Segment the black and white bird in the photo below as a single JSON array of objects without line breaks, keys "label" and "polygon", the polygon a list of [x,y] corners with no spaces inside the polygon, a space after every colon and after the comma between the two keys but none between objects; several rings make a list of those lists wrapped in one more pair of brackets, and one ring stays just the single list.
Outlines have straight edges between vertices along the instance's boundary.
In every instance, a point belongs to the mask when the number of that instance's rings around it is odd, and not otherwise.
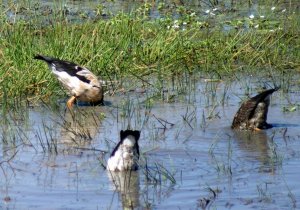
[{"label": "black and white bird", "polygon": [[101,83],[95,75],[91,71],[84,67],[81,67],[71,62],[58,59],[41,55],[37,55],[33,58],[36,59],[41,60],[46,62],[52,72],[69,92],[71,96],[67,103],[67,107],[71,108],[75,101],[78,100],[84,102],[88,102],[92,105],[98,105],[103,103],[103,89]]},{"label": "black and white bird", "polygon": [[231,128],[233,129],[246,130],[256,130],[267,129],[272,127],[272,125],[268,124],[267,121],[268,108],[270,103],[270,98],[271,94],[279,89],[279,87],[276,88],[267,90],[257,95],[242,103],[242,104],[238,111],[234,117]]},{"label": "black and white bird", "polygon": [[131,170],[133,171],[138,169],[138,162],[140,153],[139,152],[139,148],[138,141],[140,137],[140,131],[125,130],[125,131],[121,130],[120,133],[120,140],[118,144],[116,146],[111,154],[111,155],[107,162],[107,170],[112,171],[127,171]]}]

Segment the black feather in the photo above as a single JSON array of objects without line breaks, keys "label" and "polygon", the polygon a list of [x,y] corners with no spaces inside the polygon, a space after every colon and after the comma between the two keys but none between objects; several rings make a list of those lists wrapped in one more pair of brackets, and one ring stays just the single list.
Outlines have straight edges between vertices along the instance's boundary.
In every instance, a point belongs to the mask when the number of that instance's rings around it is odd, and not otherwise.
[{"label": "black feather", "polygon": [[77,77],[77,78],[83,82],[88,83],[90,83],[90,79],[89,81],[86,77],[76,74],[80,71],[84,69],[83,68],[74,63],[67,61],[61,60],[54,58],[46,56],[41,55],[37,55],[33,58],[36,59],[41,60],[47,62],[50,67],[54,66],[56,70],[61,72],[63,71],[67,73],[71,76]]},{"label": "black feather", "polygon": [[261,102],[264,101],[266,97],[267,97],[271,94],[279,89],[279,87],[276,88],[267,90],[255,96],[250,99],[251,101],[255,101],[257,105],[260,101]]},{"label": "black feather", "polygon": [[136,144],[135,145],[137,152],[139,158],[140,153],[139,152],[139,148],[138,141],[140,137],[140,131],[134,130],[136,131],[130,130],[124,130],[126,131],[121,130],[120,133],[120,140],[116,147],[114,148],[113,152],[112,152],[110,157],[114,156],[116,151],[118,150],[120,146],[123,142],[126,137],[130,135],[134,136],[136,141]]}]

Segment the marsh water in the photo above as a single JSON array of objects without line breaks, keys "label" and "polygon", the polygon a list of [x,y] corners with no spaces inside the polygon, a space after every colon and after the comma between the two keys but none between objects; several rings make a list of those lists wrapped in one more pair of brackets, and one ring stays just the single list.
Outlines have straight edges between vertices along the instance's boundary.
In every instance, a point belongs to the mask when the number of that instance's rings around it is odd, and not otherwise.
[{"label": "marsh water", "polygon": [[[291,106],[300,100],[300,94],[296,78],[291,81],[288,94],[281,89],[273,94],[269,111],[268,120],[274,127],[268,130],[253,132],[236,132],[230,129],[232,119],[242,100],[257,93],[259,88],[265,85],[262,81],[270,85],[271,81],[267,78],[262,80],[255,77],[249,77],[235,81],[213,81],[202,78],[188,83],[185,93],[174,96],[173,88],[167,88],[163,91],[165,100],[156,100],[150,90],[133,89],[111,96],[106,96],[106,106],[98,107],[78,106],[71,112],[65,109],[65,102],[57,101],[58,107],[54,108],[46,105],[7,114],[1,125],[1,136],[0,173],[1,209],[202,209],[206,208],[217,209],[294,209],[299,207],[300,191],[299,173],[300,147],[300,109]],[[105,170],[105,162],[119,138],[119,130],[129,128],[141,130],[140,146],[142,154],[139,171],[128,174],[111,174]]]},{"label": "marsh water", "polygon": [[[197,14],[201,20],[211,19],[209,22],[215,22],[210,18],[213,17],[216,19],[216,23],[221,20],[230,20],[239,17],[247,17],[250,15],[259,16],[263,17],[274,10],[285,13],[299,12],[299,0],[293,0],[280,2],[276,2],[273,8],[263,2],[255,1],[248,2],[244,1],[231,1],[233,0],[215,1],[182,0],[152,1],[142,1],[130,0],[126,1],[120,0],[107,1],[87,0],[78,1],[68,0],[52,1],[48,0],[38,1],[33,0],[31,1],[21,1],[15,2],[7,1],[3,1],[1,13],[6,16],[9,21],[14,22],[20,20],[30,21],[40,19],[43,23],[52,24],[53,20],[50,19],[60,15],[66,20],[70,22],[83,22],[87,20],[96,20],[99,18],[110,18],[119,13],[131,13],[140,9],[147,11],[147,15],[151,18],[164,18],[169,15],[175,17],[179,17],[181,14],[180,10],[185,7],[189,13]],[[228,25],[224,29],[226,30],[231,29]]]},{"label": "marsh water", "polygon": [[[105,106],[98,107],[80,106],[74,107],[73,111],[66,110],[65,98],[35,106],[29,106],[16,108],[2,107],[0,127],[0,209],[168,209],[298,209],[300,198],[299,166],[300,154],[300,118],[299,103],[300,99],[299,72],[293,72],[296,76],[282,75],[275,78],[246,75],[236,77],[232,75],[226,81],[203,76],[196,78],[184,77],[179,84],[165,84],[160,92],[133,82],[113,95],[105,95]],[[231,122],[242,101],[256,94],[263,88],[275,87],[274,80],[283,87],[272,95],[267,121],[273,125],[271,129],[255,132],[239,132],[231,130]],[[141,130],[140,147],[141,153],[140,168],[137,172],[125,173],[110,173],[105,170],[106,160],[119,139],[119,131],[128,128]],[[104,1],[99,8],[99,1],[61,1],[58,7],[63,8],[69,19],[75,21],[97,16],[95,8],[101,9],[101,17],[106,18],[118,11],[129,12],[141,6],[145,2],[133,1]],[[53,1],[43,0],[35,4],[31,2],[30,8],[26,6],[29,1],[24,1],[25,6],[12,6],[10,1],[3,1],[7,7],[1,7],[9,20],[37,18],[52,13]],[[206,18],[212,18],[206,10],[215,8],[207,1],[165,1],[172,5],[192,6],[196,12]],[[255,3],[238,11],[239,15],[248,17],[250,14],[263,15],[262,8]],[[223,1],[222,9],[227,16],[227,10],[241,7],[240,3],[232,5],[235,1]],[[299,1],[288,1],[291,3],[281,5],[280,14],[287,7],[299,6]],[[157,18],[161,17],[158,9],[151,9],[151,17]]]}]

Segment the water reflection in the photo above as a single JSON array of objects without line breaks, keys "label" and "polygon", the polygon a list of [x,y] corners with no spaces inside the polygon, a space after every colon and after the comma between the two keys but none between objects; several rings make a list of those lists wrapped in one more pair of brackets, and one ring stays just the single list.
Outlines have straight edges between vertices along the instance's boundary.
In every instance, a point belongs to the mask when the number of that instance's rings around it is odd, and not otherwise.
[{"label": "water reflection", "polygon": [[250,154],[251,157],[255,157],[255,159],[262,163],[262,168],[259,169],[263,172],[274,172],[275,168],[274,160],[274,156],[271,154],[274,152],[270,146],[272,145],[272,140],[267,134],[265,131],[254,132],[250,131],[234,131],[234,138],[236,139],[239,146],[243,151],[245,151]]},{"label": "water reflection", "polygon": [[109,180],[110,179],[114,189],[118,192],[119,196],[121,199],[123,209],[134,209],[140,206],[139,197],[140,186],[139,185],[139,176],[138,171],[130,171],[116,172],[108,171]]},{"label": "water reflection", "polygon": [[102,111],[102,107],[86,107],[80,108],[80,107],[71,111],[67,110],[64,114],[60,116],[56,123],[60,126],[60,132],[58,142],[61,143],[70,148],[76,148],[78,149],[85,148],[90,145],[92,140],[96,137],[99,132],[101,124],[103,117]]},{"label": "water reflection", "polygon": [[[179,102],[167,104],[156,103],[150,111],[154,115],[144,120],[143,111],[144,106],[129,106],[130,110],[126,112],[119,103],[124,99],[118,96],[114,102],[118,107],[78,107],[74,109],[74,113],[49,110],[32,110],[28,121],[18,128],[15,124],[8,126],[1,126],[0,142],[2,148],[1,161],[12,160],[1,164],[0,180],[1,196],[0,208],[17,209],[33,209],[33,204],[36,209],[117,209],[121,206],[125,209],[194,209],[202,207],[201,201],[206,205],[211,196],[199,196],[208,192],[202,186],[220,189],[220,193],[210,208],[233,208],[238,209],[247,208],[264,208],[267,204],[272,209],[288,208],[291,202],[285,199],[289,192],[298,195],[299,184],[296,180],[299,169],[299,112],[283,113],[279,104],[284,103],[275,97],[273,109],[277,109],[271,117],[271,122],[278,122],[282,124],[273,124],[274,128],[268,131],[254,132],[238,131],[234,132],[234,153],[226,154],[228,139],[219,142],[215,155],[221,154],[221,160],[217,162],[226,166],[224,155],[232,158],[237,164],[228,165],[234,172],[230,177],[220,171],[216,172],[216,164],[207,153],[216,139],[216,132],[233,134],[229,127],[233,115],[237,108],[235,104],[241,101],[230,98],[232,94],[229,90],[227,103],[222,107],[218,105],[215,113],[223,107],[224,111],[218,113],[219,118],[207,119],[205,132],[199,129],[199,120],[193,124],[193,129],[186,129],[182,116],[198,112],[197,119],[202,119],[201,112],[207,109],[207,105],[213,106],[221,101],[218,94],[224,89],[223,96],[228,91],[221,84],[214,84],[209,89],[202,86],[192,93],[197,100],[192,105]],[[86,150],[74,148],[89,148],[93,146],[106,149],[104,142],[108,139],[117,139],[116,132],[120,127],[124,128],[129,120],[135,126],[145,121],[144,131],[147,135],[141,142],[141,147],[149,158],[147,171],[108,174],[102,169],[98,160],[100,152],[91,153]],[[277,154],[284,156],[282,167],[279,171],[275,156],[276,149],[272,137],[272,131],[277,132],[280,127],[289,127],[282,135],[287,140],[286,144],[281,137],[274,138],[280,149]],[[47,139],[51,142],[51,136],[57,142],[59,151],[57,155],[47,151],[41,151],[41,143],[47,147]],[[176,124],[162,133],[163,137],[159,136],[161,131],[158,119],[163,119]],[[263,193],[273,199],[265,203],[258,191],[258,186],[268,185],[268,189],[264,189]],[[119,196],[110,203],[112,193],[110,185]],[[234,93],[242,94],[245,90],[234,85]],[[104,110],[107,117],[103,122],[101,114]],[[188,113],[186,106],[194,107]],[[11,132],[12,127],[16,128],[16,132]],[[295,93],[291,93],[291,97],[295,98]],[[192,139],[190,135],[198,137]],[[27,142],[33,142],[32,146]],[[17,150],[17,156],[13,156]]]},{"label": "water reflection", "polygon": [[3,159],[8,158],[17,152],[16,137],[17,136],[13,135],[11,130],[8,125],[4,124],[6,125],[1,126],[0,131],[0,136],[1,140],[0,140],[2,143],[1,148],[2,146],[2,151],[0,155],[0,160],[5,160]]}]

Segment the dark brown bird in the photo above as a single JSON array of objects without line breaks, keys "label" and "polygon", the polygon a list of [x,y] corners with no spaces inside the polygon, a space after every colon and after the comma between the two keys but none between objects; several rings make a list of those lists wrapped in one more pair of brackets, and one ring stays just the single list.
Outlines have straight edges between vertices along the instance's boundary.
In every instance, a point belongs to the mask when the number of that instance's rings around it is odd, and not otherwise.
[{"label": "dark brown bird", "polygon": [[276,88],[267,90],[257,95],[242,103],[242,104],[238,111],[234,117],[231,128],[233,129],[248,130],[258,130],[271,128],[272,126],[265,121],[267,121],[267,117],[268,109],[270,102],[270,98],[271,94],[279,89],[279,87]]},{"label": "dark brown bird", "polygon": [[54,58],[41,55],[37,55],[33,58],[36,59],[41,60],[46,62],[52,72],[69,92],[71,96],[67,103],[67,107],[71,108],[73,104],[77,99],[84,102],[88,102],[92,105],[97,105],[103,103],[103,89],[101,83],[95,75],[89,70],[87,68],[78,66],[78,65],[68,61],[65,61]]}]

